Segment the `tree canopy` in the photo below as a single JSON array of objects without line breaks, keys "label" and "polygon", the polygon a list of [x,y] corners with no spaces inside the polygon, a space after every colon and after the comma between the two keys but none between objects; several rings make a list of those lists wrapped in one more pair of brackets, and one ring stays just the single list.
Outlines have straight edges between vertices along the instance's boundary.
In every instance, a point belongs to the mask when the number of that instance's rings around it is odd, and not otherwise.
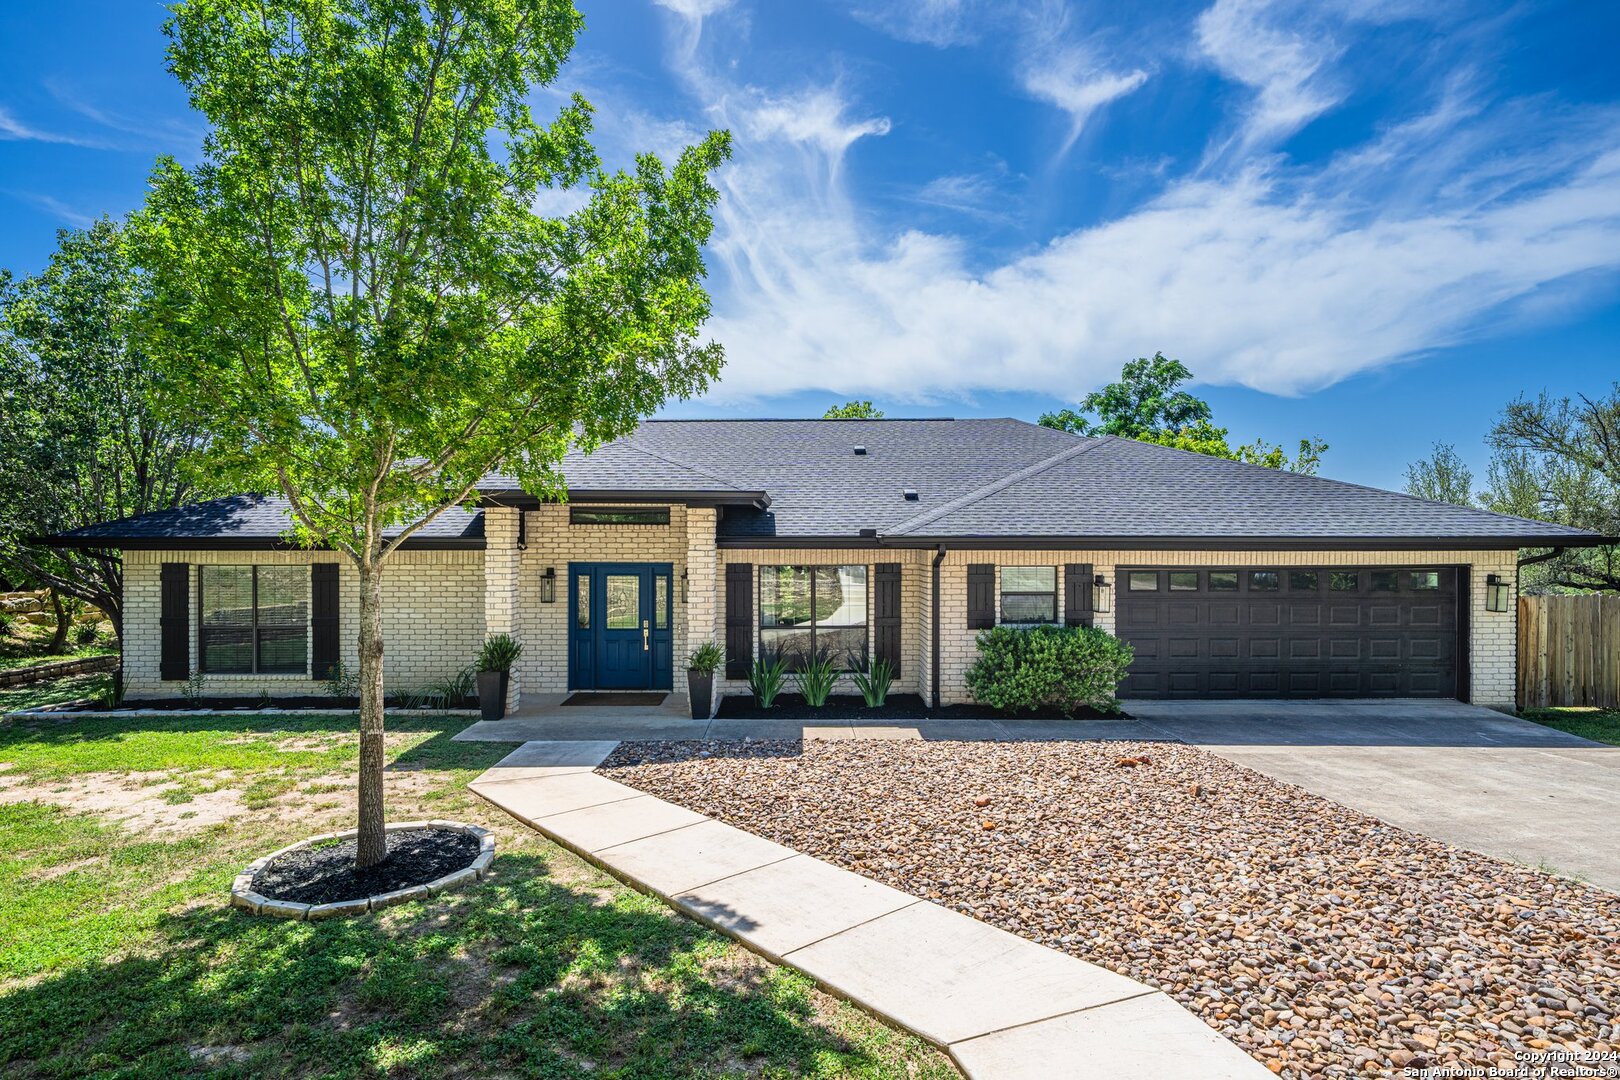
[{"label": "tree canopy", "polygon": [[[682,152],[672,168],[644,153],[630,170],[605,170],[589,139],[593,109],[577,94],[543,125],[530,112],[534,88],[554,81],[582,23],[568,0],[188,0],[166,24],[169,67],[211,126],[197,168],[161,161],[142,222],[142,254],[158,285],[148,324],[177,416],[207,429],[210,464],[236,487],[285,495],[300,543],[335,547],[355,561],[360,581],[360,864],[382,858],[382,570],[401,543],[499,469],[543,497],[563,494],[557,464],[572,444],[587,448],[626,434],[667,400],[701,393],[721,369],[721,349],[698,336],[709,309],[702,256],[718,194],[709,176],[729,155],[729,136],[716,132]],[[560,218],[535,213],[545,192],[566,188],[586,192],[585,205]]]},{"label": "tree canopy", "polygon": [[0,570],[84,600],[102,610],[122,634],[122,566],[117,551],[52,549],[29,539],[180,505],[211,493],[195,487],[185,464],[198,445],[193,426],[158,414],[149,401],[154,372],[133,327],[149,282],[132,267],[121,226],[105,217],[84,230],[59,232],[57,250],[42,273],[19,281],[0,279]]},{"label": "tree canopy", "polygon": [[884,417],[883,411],[875,407],[871,401],[865,400],[851,400],[842,404],[829,407],[823,415],[823,419],[880,419]]},{"label": "tree canopy", "polygon": [[1086,395],[1078,408],[1043,414],[1038,420],[1041,425],[1086,436],[1112,435],[1293,472],[1316,473],[1328,445],[1318,438],[1300,439],[1296,453],[1291,457],[1282,447],[1259,440],[1233,447],[1227,428],[1214,425],[1211,405],[1180,387],[1193,378],[1191,371],[1181,362],[1157,352],[1152,358],[1138,358],[1124,365],[1120,379]]},{"label": "tree canopy", "polygon": [[1429,458],[1412,463],[1407,467],[1405,489],[1407,493],[1427,499],[1467,506],[1475,505],[1473,474],[1451,443],[1435,442]]}]

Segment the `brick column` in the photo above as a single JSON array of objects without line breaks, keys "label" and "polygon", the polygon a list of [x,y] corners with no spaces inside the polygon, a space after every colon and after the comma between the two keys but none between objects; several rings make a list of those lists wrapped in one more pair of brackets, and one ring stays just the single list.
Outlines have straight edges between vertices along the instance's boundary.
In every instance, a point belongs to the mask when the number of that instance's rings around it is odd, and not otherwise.
[{"label": "brick column", "polygon": [[704,642],[721,640],[717,629],[718,605],[718,577],[716,540],[717,514],[715,508],[689,507],[686,513],[686,527],[687,541],[685,571],[687,575],[686,636],[685,652],[676,655],[677,689],[681,689],[679,669],[684,666],[684,658]]},{"label": "brick column", "polygon": [[[485,628],[488,635],[506,633],[521,641],[521,623],[518,609],[521,560],[521,553],[517,547],[520,510],[509,507],[488,507],[485,511]],[[509,711],[515,710],[521,698],[520,662],[511,672],[506,705]]]}]

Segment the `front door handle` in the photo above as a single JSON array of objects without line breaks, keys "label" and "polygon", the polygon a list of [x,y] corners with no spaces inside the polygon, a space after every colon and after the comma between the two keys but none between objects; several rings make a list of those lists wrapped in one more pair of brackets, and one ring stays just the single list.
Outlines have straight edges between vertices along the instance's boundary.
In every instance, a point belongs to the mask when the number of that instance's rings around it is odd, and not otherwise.
[{"label": "front door handle", "polygon": [[643,644],[644,651],[648,651],[650,635],[649,626],[649,621],[644,619],[642,622]]}]

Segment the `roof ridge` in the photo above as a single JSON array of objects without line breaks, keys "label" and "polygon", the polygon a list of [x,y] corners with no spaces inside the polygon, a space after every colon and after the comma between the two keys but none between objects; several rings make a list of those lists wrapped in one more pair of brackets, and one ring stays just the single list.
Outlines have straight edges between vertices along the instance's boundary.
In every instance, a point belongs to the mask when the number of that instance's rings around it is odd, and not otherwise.
[{"label": "roof ridge", "polygon": [[1294,477],[1307,482],[1314,481],[1335,486],[1386,496],[1392,496],[1424,506],[1449,508],[1488,516],[1502,520],[1541,526],[1552,525],[1567,528],[1556,523],[1509,514],[1470,504],[1460,504],[1426,498],[1408,492],[1378,487],[1314,473],[1301,473],[1286,469],[1280,469],[1232,458],[1222,458],[1179,447],[1121,436],[1111,436],[1122,441],[1159,450],[1205,458],[1252,470],[1260,470],[1274,476]]},{"label": "roof ridge", "polygon": [[700,475],[707,477],[720,483],[730,490],[737,491],[744,490],[735,483],[723,476],[636,445],[631,442],[627,442],[626,447],[631,450]]},{"label": "roof ridge", "polygon": [[907,519],[890,529],[884,530],[883,535],[900,535],[915,527],[937,520],[946,514],[983,500],[1015,484],[1045,471],[1084,452],[1095,449],[1113,436],[1096,437],[1076,436],[1083,441],[994,481],[948,501],[940,506]]}]

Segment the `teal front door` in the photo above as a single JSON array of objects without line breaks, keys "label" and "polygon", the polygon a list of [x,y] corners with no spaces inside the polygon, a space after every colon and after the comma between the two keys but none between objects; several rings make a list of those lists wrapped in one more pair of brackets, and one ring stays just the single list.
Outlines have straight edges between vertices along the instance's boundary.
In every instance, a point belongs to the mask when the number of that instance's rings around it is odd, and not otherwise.
[{"label": "teal front door", "polygon": [[672,690],[673,629],[672,565],[647,563],[572,563],[569,569],[569,665],[571,690]]}]

